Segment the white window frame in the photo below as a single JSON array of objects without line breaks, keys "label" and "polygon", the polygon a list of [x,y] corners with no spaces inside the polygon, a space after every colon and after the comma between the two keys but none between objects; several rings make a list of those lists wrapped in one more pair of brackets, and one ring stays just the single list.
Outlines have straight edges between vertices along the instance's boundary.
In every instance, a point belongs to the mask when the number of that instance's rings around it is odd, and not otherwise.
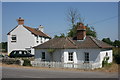
[{"label": "white window frame", "polygon": [[73,62],[73,57],[74,59],[73,53],[75,52],[68,52],[68,60],[69,62]]},{"label": "white window frame", "polygon": [[[16,35],[12,35],[11,38],[11,42],[16,42],[17,40],[17,36]],[[13,40],[13,36],[15,39],[16,40]]]},{"label": "white window frame", "polygon": [[84,52],[84,56],[85,60],[84,61],[85,63],[89,63],[90,61],[90,56],[89,52]]},{"label": "white window frame", "polygon": [[36,36],[36,43],[39,43],[39,36]]}]

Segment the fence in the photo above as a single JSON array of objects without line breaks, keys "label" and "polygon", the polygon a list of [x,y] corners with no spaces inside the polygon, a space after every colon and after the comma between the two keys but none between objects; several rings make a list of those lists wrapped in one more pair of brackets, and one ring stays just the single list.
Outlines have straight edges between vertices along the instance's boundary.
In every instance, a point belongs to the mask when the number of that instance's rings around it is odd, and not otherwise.
[{"label": "fence", "polygon": [[76,63],[78,64],[73,63],[69,63],[55,62],[49,62],[43,61],[45,62],[41,61],[31,61],[32,66],[37,67],[47,67],[52,68],[50,67],[59,68],[72,68],[85,69],[91,69],[100,68],[101,66],[101,64],[99,63],[92,63],[94,62],[86,63]]}]

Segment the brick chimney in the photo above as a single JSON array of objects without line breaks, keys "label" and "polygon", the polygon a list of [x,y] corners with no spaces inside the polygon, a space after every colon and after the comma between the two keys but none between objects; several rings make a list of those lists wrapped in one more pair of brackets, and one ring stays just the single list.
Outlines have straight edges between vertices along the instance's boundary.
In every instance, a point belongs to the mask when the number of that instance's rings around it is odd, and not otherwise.
[{"label": "brick chimney", "polygon": [[23,20],[20,16],[18,20],[17,18],[18,25],[24,25],[24,18]]},{"label": "brick chimney", "polygon": [[79,26],[77,28],[77,40],[84,40],[86,36],[86,25],[85,27],[83,23],[79,23]]}]

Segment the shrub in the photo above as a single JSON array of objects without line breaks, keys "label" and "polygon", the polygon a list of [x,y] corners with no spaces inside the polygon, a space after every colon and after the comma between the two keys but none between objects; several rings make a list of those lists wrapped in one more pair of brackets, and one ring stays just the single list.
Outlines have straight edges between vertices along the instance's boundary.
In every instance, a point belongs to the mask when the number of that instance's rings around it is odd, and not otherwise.
[{"label": "shrub", "polygon": [[2,59],[2,63],[9,64],[15,64],[20,65],[21,61],[17,59]]},{"label": "shrub", "polygon": [[117,48],[113,48],[113,59],[115,63],[120,64],[120,48],[119,47]]},{"label": "shrub", "polygon": [[30,60],[28,59],[22,59],[24,60],[23,65],[24,66],[32,66]]},{"label": "shrub", "polygon": [[105,56],[102,62],[102,67],[109,65],[108,61],[109,59],[110,58],[106,56],[106,58]]},{"label": "shrub", "polygon": [[114,55],[113,54],[114,58],[115,63],[120,64],[120,53],[115,54]]}]

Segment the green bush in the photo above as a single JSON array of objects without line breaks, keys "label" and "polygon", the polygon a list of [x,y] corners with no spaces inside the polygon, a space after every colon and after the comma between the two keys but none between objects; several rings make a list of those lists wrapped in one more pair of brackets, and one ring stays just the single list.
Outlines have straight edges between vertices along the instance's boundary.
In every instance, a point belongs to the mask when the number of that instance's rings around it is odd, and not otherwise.
[{"label": "green bush", "polygon": [[20,65],[21,61],[20,63],[20,60],[16,59],[2,59],[2,63],[9,64],[15,64]]},{"label": "green bush", "polygon": [[113,59],[115,63],[120,64],[120,48],[119,47],[117,48],[113,48]]},{"label": "green bush", "polygon": [[24,66],[32,66],[29,59],[22,59],[24,60],[23,65]]},{"label": "green bush", "polygon": [[109,59],[110,58],[106,56],[106,58],[105,56],[102,62],[102,67],[109,65],[108,61]]},{"label": "green bush", "polygon": [[114,56],[113,61],[114,59],[115,63],[120,64],[120,53],[115,54],[112,56]]}]

